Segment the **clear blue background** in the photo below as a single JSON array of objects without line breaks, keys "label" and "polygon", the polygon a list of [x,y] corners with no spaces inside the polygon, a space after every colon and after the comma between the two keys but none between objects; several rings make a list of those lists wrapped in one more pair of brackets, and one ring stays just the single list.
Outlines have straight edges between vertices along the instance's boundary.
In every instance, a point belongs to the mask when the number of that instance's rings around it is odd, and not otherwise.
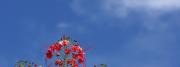
[{"label": "clear blue background", "polygon": [[[180,17],[179,7],[173,9],[164,10],[160,8],[157,10],[152,8],[147,11],[143,8],[131,8],[114,5],[114,9],[111,3],[110,8],[107,7],[110,0],[73,0],[1,0],[0,3],[0,67],[13,67],[14,63],[18,60],[23,59],[33,61],[38,64],[44,64],[44,58],[43,60],[44,53],[49,45],[57,40],[64,34],[68,35],[73,39],[75,39],[80,42],[81,46],[89,49],[86,53],[87,61],[87,67],[93,67],[93,64],[99,64],[104,63],[108,65],[108,67],[180,67],[180,21],[179,17]],[[103,5],[106,1],[107,5]]]}]

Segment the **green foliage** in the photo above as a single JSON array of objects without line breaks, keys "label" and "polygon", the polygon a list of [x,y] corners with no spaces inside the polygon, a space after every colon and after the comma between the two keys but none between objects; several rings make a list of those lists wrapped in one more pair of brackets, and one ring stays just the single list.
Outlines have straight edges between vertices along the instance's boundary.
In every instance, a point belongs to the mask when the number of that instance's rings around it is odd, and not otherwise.
[{"label": "green foliage", "polygon": [[105,64],[102,64],[98,65],[94,65],[94,67],[107,67],[107,65]]}]

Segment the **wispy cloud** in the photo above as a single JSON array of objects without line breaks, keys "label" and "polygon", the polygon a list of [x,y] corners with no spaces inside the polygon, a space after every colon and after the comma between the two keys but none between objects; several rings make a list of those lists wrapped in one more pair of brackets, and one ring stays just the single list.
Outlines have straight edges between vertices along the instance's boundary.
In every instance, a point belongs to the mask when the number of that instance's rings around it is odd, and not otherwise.
[{"label": "wispy cloud", "polygon": [[[166,12],[175,10],[179,10],[180,8],[180,1],[178,0],[107,0],[103,1],[105,0],[99,2],[99,1],[89,1],[85,0],[86,1],[82,0],[77,0],[72,3],[72,5],[73,9],[78,13],[82,13],[80,14],[87,13],[95,13],[93,12],[88,12],[90,11],[94,11],[92,10],[89,9],[95,8],[94,9],[95,12],[97,12],[97,10],[102,11],[100,12],[105,11],[103,12],[108,14],[111,13],[111,14],[115,13],[117,15],[122,16],[126,16],[129,12],[133,11],[144,12],[152,13],[150,12],[159,12],[155,14],[161,13],[164,12]],[[95,3],[96,7],[92,7],[88,9],[86,8],[88,8],[88,4],[83,4],[88,2]],[[98,6],[97,3],[97,2],[98,2]]]},{"label": "wispy cloud", "polygon": [[[71,4],[73,10],[79,15],[83,15],[88,16],[89,20],[92,21],[92,20],[96,22],[96,20],[98,24],[104,25],[105,24],[114,27],[118,26],[122,26],[125,28],[129,28],[127,27],[134,25],[134,24],[138,25],[137,24],[145,28],[147,28],[147,30],[152,30],[157,28],[164,29],[162,28],[166,29],[170,25],[168,24],[173,24],[172,22],[161,20],[162,16],[170,14],[176,11],[180,10],[180,1],[178,0],[113,0],[97,1],[77,0],[75,1],[73,1],[72,6]],[[90,2],[92,3],[96,3],[94,5],[97,7],[88,7],[92,5],[87,4]],[[119,22],[116,21],[112,22],[105,22],[109,20],[118,20]],[[104,20],[106,21],[104,22],[100,22]],[[126,21],[126,22],[124,21],[125,19]],[[132,19],[135,18],[137,19]],[[134,15],[135,14],[137,15]]]},{"label": "wispy cloud", "polygon": [[[118,55],[111,58],[109,63],[111,63],[117,66],[128,67],[177,67],[177,60],[176,62],[177,55],[176,57],[177,52],[173,52],[176,50],[177,44],[177,36],[176,31],[172,31],[177,29],[173,27],[178,26],[180,26],[179,22],[180,20],[176,18],[178,16],[175,16],[176,12],[180,10],[180,1],[178,0],[104,0],[99,2],[92,0],[93,1],[83,0],[75,0],[73,6],[73,10],[74,8],[76,13],[77,11],[79,15],[83,15],[88,16],[87,18],[91,21],[93,17],[95,21],[95,22],[100,25],[104,26],[105,24],[114,27],[116,26],[119,27],[118,30],[127,29],[125,30],[132,31],[137,30],[138,34],[133,36],[132,38],[127,38],[129,39],[128,43],[124,43],[125,46],[122,47],[124,47],[123,52],[126,52],[122,55],[119,54],[121,53],[117,53]],[[95,3],[96,7],[91,7],[88,10],[88,6],[91,6],[85,3],[89,2],[93,3],[91,2]],[[137,27],[133,30],[132,28],[133,26]],[[115,47],[113,49],[117,49],[120,47]],[[120,60],[115,60],[118,58]],[[119,46],[121,45],[117,45],[115,46]]]},{"label": "wispy cloud", "polygon": [[133,11],[136,12],[146,13],[147,14],[143,14],[147,16],[148,15],[154,15],[158,16],[157,15],[166,13],[171,11],[178,10],[180,9],[180,1],[178,0],[106,0],[102,5],[103,6],[102,8],[107,12],[121,17],[125,17],[128,16],[129,13]]}]

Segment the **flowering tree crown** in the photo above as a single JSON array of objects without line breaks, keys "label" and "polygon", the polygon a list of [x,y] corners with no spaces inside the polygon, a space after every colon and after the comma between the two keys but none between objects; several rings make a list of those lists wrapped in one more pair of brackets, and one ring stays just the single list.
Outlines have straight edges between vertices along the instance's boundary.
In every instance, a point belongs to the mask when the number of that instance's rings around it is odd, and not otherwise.
[{"label": "flowering tree crown", "polygon": [[[69,37],[64,36],[62,37],[56,42],[49,46],[45,54],[46,66],[47,67],[85,67],[85,54],[84,50],[80,47],[79,43],[75,40],[70,39]],[[43,67],[42,65],[38,65],[32,62],[29,62],[24,60],[20,60],[19,62],[18,60],[14,66],[15,67]],[[106,64],[101,64],[99,65],[94,65],[94,67],[106,67]]]},{"label": "flowering tree crown", "polygon": [[[84,54],[85,54],[83,49],[81,48],[77,42],[78,41],[72,40],[68,37],[64,36],[62,38],[48,47],[48,49],[45,55],[47,61],[48,60],[54,60],[54,65],[60,67],[70,67],[68,66],[73,67],[77,67],[81,65],[83,67],[85,67],[85,58]],[[47,64],[48,66],[48,67],[52,64]]]}]

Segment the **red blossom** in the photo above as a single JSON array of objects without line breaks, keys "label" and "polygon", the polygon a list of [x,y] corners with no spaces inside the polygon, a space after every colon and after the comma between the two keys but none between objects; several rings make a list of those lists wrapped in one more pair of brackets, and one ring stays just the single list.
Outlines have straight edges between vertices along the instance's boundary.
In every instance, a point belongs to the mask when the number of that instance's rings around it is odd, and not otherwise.
[{"label": "red blossom", "polygon": [[84,61],[84,52],[82,50],[80,53],[79,51],[78,57],[78,61],[79,63],[83,63]]},{"label": "red blossom", "polygon": [[48,50],[54,51],[55,49],[54,45],[49,46],[49,49]]},{"label": "red blossom", "polygon": [[53,51],[48,51],[46,54],[46,58],[49,59],[51,59],[53,55],[52,52]]},{"label": "red blossom", "polygon": [[66,55],[70,54],[71,50],[67,48],[65,49],[65,53]]},{"label": "red blossom", "polygon": [[73,64],[75,65],[71,67],[78,67],[78,64]]},{"label": "red blossom", "polygon": [[76,54],[72,53],[72,57],[73,59],[77,59],[78,58],[78,54]]},{"label": "red blossom", "polygon": [[71,63],[71,60],[70,59],[66,59],[66,63],[69,64]]},{"label": "red blossom", "polygon": [[62,44],[63,46],[67,46],[68,44],[68,40],[63,40]]},{"label": "red blossom", "polygon": [[72,65],[73,66],[76,62],[76,60],[72,58],[73,59],[66,59],[66,63]]},{"label": "red blossom", "polygon": [[35,65],[34,63],[34,67],[37,67],[36,63]]},{"label": "red blossom", "polygon": [[61,49],[62,45],[57,43],[55,43],[53,49],[57,51],[59,51]]},{"label": "red blossom", "polygon": [[76,63],[75,60],[76,59],[71,59],[70,62],[71,65],[74,65]]},{"label": "red blossom", "polygon": [[62,61],[58,59],[58,60],[55,61],[55,65],[59,65],[60,67],[62,65]]},{"label": "red blossom", "polygon": [[80,57],[84,57],[84,52],[83,51],[79,51],[78,54],[78,59]]},{"label": "red blossom", "polygon": [[81,47],[80,49],[79,47],[78,52],[79,53],[83,54],[84,52]]},{"label": "red blossom", "polygon": [[73,52],[75,52],[79,50],[79,46],[77,45],[72,45],[71,48]]},{"label": "red blossom", "polygon": [[84,61],[85,60],[81,57],[79,58],[78,59],[78,63],[83,63]]}]

